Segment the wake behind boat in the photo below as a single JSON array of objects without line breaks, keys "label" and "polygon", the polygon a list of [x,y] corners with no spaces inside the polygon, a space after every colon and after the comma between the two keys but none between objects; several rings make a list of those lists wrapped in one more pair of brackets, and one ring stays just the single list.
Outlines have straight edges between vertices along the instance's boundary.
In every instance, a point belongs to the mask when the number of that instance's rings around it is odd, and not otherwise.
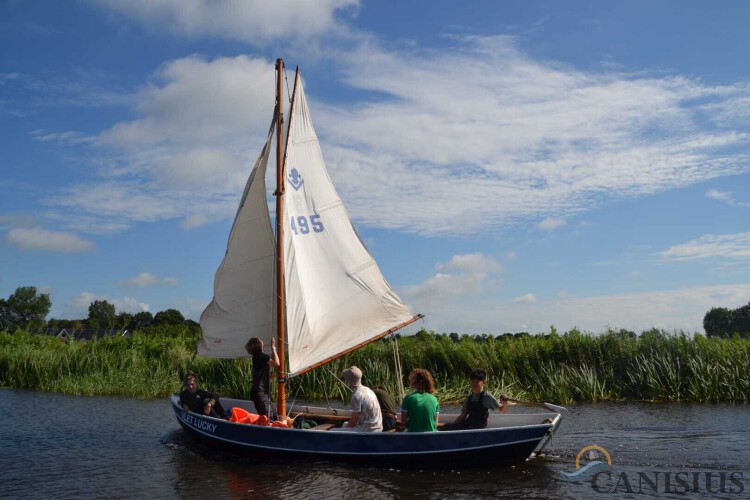
[{"label": "wake behind boat", "polygon": [[[229,237],[226,254],[215,276],[214,297],[201,316],[203,338],[198,347],[198,355],[217,358],[246,357],[245,342],[255,336],[267,344],[276,337],[279,348],[277,414],[283,416],[303,414],[328,424],[309,429],[284,428],[231,422],[191,412],[183,412],[176,395],[171,400],[179,424],[192,435],[210,443],[250,452],[255,456],[290,458],[356,460],[387,463],[427,462],[449,464],[468,463],[477,460],[501,463],[519,463],[544,446],[560,422],[559,412],[492,415],[486,429],[412,433],[402,432],[365,433],[325,431],[350,415],[350,411],[303,407],[286,409],[286,381],[384,337],[423,317],[411,313],[387,282],[355,230],[327,172],[297,69],[287,129],[283,130],[282,87],[283,60],[278,59],[276,109],[264,147],[248,179]],[[276,152],[276,212],[274,233],[266,196],[266,168],[275,137]],[[256,412],[250,401],[222,399],[224,406]]]}]

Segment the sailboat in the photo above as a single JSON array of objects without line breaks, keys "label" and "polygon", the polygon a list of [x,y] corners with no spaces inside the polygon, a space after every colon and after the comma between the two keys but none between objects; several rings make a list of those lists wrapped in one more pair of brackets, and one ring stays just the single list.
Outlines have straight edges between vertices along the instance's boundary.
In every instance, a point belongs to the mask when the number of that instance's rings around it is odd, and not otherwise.
[{"label": "sailboat", "polygon": [[[385,279],[352,224],[328,174],[297,68],[288,122],[284,131],[282,74],[283,60],[276,60],[276,106],[266,142],[250,174],[233,223],[225,255],[215,275],[213,298],[200,317],[203,337],[198,346],[198,355],[216,358],[238,358],[247,356],[244,345],[251,336],[261,338],[266,346],[276,337],[279,357],[276,409],[279,416],[300,414],[342,420],[351,412],[305,406],[286,407],[286,381],[386,336],[422,318],[421,314],[413,315]],[[476,461],[510,463],[522,461],[543,448],[559,424],[561,413],[493,414],[486,429],[423,433],[389,432],[377,433],[325,432],[326,426],[304,429],[248,425],[183,411],[175,394],[170,400],[179,424],[190,435],[217,446],[227,447],[259,456],[292,459],[321,459],[376,462],[391,465],[402,463],[472,463]],[[267,199],[266,172],[275,137],[276,157],[276,204],[274,232]],[[255,412],[252,401],[222,398],[223,406]],[[452,421],[452,416],[441,416],[441,420]]]}]

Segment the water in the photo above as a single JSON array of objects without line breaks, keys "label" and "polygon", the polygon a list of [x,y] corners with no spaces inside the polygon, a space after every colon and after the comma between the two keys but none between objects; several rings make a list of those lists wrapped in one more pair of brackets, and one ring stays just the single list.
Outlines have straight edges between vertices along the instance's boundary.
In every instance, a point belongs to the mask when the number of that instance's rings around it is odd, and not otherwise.
[{"label": "water", "polygon": [[[707,490],[706,481],[723,498],[750,498],[750,412],[748,406],[680,404],[612,403],[573,406],[548,449],[548,455],[513,467],[488,467],[478,462],[475,468],[457,471],[403,470],[363,467],[324,462],[310,463],[253,460],[207,449],[194,443],[180,430],[167,399],[148,401],[116,397],[80,397],[0,389],[0,412],[6,417],[0,428],[0,498],[281,498],[497,498],[565,498],[612,497],[653,498],[717,497]],[[564,482],[558,472],[573,472],[579,449],[596,443],[611,453],[612,474],[600,477],[595,490],[590,479],[575,483]],[[640,478],[639,473],[655,483],[656,491]],[[674,481],[680,471],[687,488]],[[720,482],[722,473],[725,481],[723,493]]]}]

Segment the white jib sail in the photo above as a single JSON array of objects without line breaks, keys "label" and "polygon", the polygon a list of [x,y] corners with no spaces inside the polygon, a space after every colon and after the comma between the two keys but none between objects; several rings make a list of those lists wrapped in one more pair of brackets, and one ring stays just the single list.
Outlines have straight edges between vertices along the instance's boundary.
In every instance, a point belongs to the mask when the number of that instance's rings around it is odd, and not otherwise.
[{"label": "white jib sail", "polygon": [[235,358],[247,356],[244,346],[251,337],[260,337],[267,346],[276,333],[276,323],[274,289],[274,256],[275,244],[266,197],[265,175],[275,123],[274,119],[265,145],[257,160],[246,185],[229,238],[226,254],[215,275],[213,300],[202,313],[200,321],[204,337],[198,345],[198,355],[216,358]]},{"label": "white jib sail", "polygon": [[288,357],[288,373],[293,375],[361,343],[365,342],[410,319],[412,315],[384,278],[374,260],[356,233],[326,170],[318,140],[310,116],[301,81],[297,81],[295,100],[292,108],[285,166],[284,252]]}]

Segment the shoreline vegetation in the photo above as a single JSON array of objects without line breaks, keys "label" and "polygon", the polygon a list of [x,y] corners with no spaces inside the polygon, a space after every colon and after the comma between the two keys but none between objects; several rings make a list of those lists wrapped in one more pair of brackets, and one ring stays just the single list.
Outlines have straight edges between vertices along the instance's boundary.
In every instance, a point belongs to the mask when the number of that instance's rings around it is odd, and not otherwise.
[{"label": "shoreline vegetation", "polygon": [[[563,404],[618,400],[749,403],[750,399],[750,338],[707,338],[698,334],[649,330],[638,336],[624,329],[595,335],[574,330],[560,334],[552,327],[550,333],[537,335],[519,334],[498,336],[438,335],[424,330],[398,339],[398,350],[404,377],[415,367],[429,369],[435,377],[440,403],[451,404],[461,402],[468,390],[468,374],[477,366],[488,371],[488,391],[497,395],[503,393],[515,399]],[[135,332],[131,337],[110,337],[89,341],[62,341],[54,337],[18,331],[14,333],[0,332],[0,387],[83,395],[117,395],[147,399],[166,397],[180,390],[182,376],[190,369],[199,375],[202,387],[226,397],[248,399],[251,376],[250,359],[218,360],[193,356],[200,333],[199,328],[166,327],[146,332]],[[399,395],[394,359],[394,340],[384,339],[289,381],[287,385],[287,401],[336,399],[346,401],[350,391],[337,379],[344,368],[355,364],[363,370],[365,384],[371,386],[382,384],[395,396]]]}]

